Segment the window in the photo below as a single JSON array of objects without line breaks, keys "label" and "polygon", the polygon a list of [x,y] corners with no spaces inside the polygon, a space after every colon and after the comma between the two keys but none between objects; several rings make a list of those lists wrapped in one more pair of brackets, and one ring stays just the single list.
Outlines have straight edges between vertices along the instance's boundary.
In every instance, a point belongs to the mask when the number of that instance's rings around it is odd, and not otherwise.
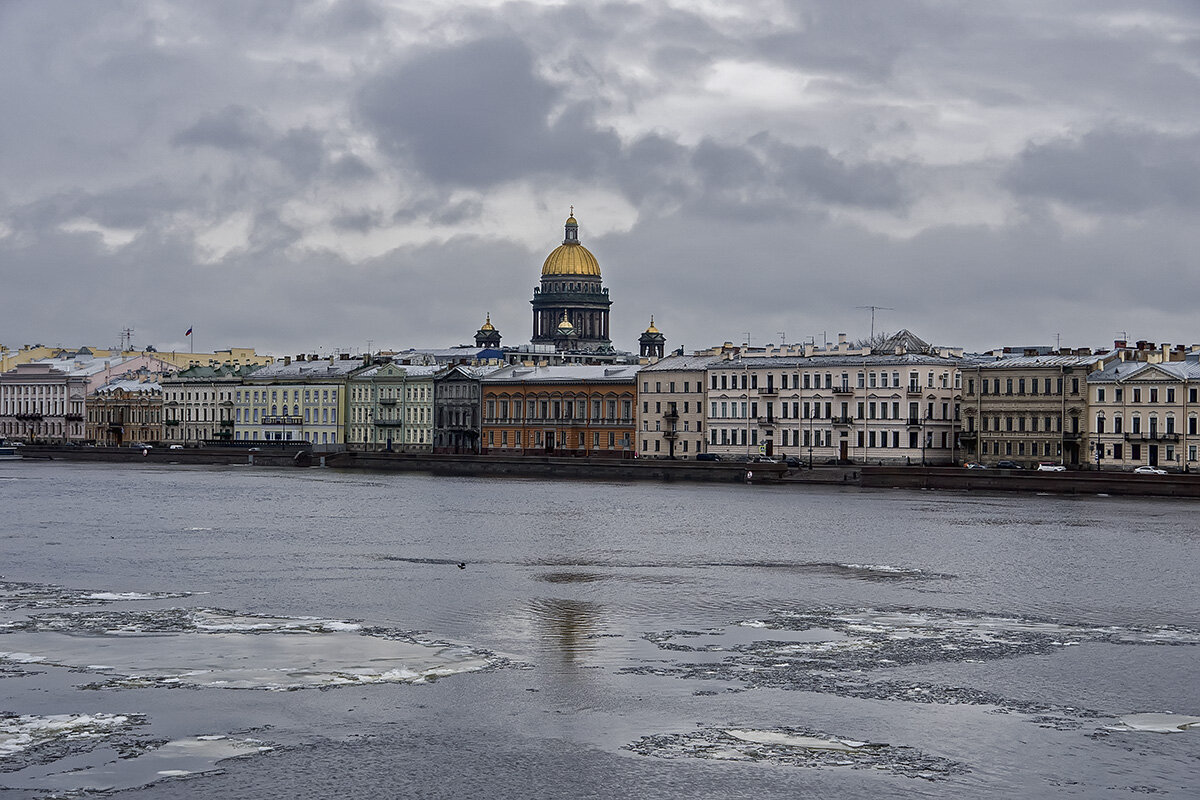
[{"label": "window", "polygon": [[1097,387],[1097,402],[1105,402],[1105,391],[1104,387]]}]

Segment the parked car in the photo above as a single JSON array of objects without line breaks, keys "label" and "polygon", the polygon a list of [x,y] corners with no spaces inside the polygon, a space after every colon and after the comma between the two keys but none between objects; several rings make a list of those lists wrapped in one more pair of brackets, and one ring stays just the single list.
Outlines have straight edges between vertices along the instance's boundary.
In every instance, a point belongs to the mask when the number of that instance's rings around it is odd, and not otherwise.
[{"label": "parked car", "polygon": [[779,460],[769,456],[762,455],[751,458],[751,463],[779,463]]},{"label": "parked car", "polygon": [[1149,465],[1143,465],[1132,470],[1136,474],[1142,474],[1163,475],[1167,474],[1165,470]]},{"label": "parked car", "polygon": [[788,456],[783,460],[787,467],[795,469],[799,469],[803,467],[803,463],[797,456]]},{"label": "parked car", "polygon": [[181,450],[185,447],[181,444],[171,444],[168,449],[173,450]]},{"label": "parked car", "polygon": [[700,461],[720,461],[721,459],[719,455],[714,453],[701,453],[696,455],[695,460]]},{"label": "parked car", "polygon": [[966,462],[963,466],[967,469],[987,469],[986,465],[976,462]]},{"label": "parked car", "polygon": [[1037,471],[1056,472],[1065,472],[1066,468],[1064,465],[1051,462],[1044,462],[1038,464]]},{"label": "parked car", "polygon": [[1004,469],[1021,470],[1025,468],[1018,463],[1010,460],[1001,460],[996,463],[996,469]]}]

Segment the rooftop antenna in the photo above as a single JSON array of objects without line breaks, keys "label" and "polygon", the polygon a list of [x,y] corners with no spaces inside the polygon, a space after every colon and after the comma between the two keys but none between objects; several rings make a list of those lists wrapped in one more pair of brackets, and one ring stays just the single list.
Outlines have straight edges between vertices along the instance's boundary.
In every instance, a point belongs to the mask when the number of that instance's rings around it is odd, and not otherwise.
[{"label": "rooftop antenna", "polygon": [[868,309],[871,311],[871,330],[870,337],[872,341],[874,340],[875,320],[875,312],[878,310],[895,310],[894,308],[888,307],[883,307],[872,305],[857,306],[856,308],[865,310]]},{"label": "rooftop antenna", "polygon": [[751,332],[744,332],[745,340],[745,344],[748,349],[751,343]]},{"label": "rooftop antenna", "polygon": [[1055,333],[1056,341],[1056,351],[1061,350],[1061,333]]},{"label": "rooftop antenna", "polygon": [[781,348],[785,344],[786,340],[786,335],[784,331],[779,331],[778,334],[780,338],[780,342]]},{"label": "rooftop antenna", "polygon": [[121,330],[121,339],[120,352],[126,352],[131,350],[132,334],[135,330],[127,327]]}]

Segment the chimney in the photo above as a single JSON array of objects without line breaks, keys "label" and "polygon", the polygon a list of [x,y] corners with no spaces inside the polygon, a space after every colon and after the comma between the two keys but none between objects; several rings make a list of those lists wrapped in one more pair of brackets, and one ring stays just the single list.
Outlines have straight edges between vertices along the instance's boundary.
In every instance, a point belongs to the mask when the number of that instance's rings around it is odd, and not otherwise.
[{"label": "chimney", "polygon": [[303,354],[297,354],[295,358],[296,362],[304,362],[305,360],[305,355]]},{"label": "chimney", "polygon": [[839,346],[847,343],[847,334],[843,333],[838,333],[838,344]]},{"label": "chimney", "polygon": [[1127,347],[1127,340],[1114,340],[1114,349],[1119,349],[1117,350],[1123,349]]},{"label": "chimney", "polygon": [[291,362],[291,357],[289,356],[285,356],[283,360],[284,362],[284,366],[289,366]]}]

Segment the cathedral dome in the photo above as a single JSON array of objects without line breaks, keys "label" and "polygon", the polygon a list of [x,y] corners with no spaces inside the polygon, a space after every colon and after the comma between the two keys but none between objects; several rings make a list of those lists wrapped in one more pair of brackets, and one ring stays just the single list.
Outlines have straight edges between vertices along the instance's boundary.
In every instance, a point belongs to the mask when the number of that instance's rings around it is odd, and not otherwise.
[{"label": "cathedral dome", "polygon": [[546,276],[561,275],[592,276],[599,277],[601,273],[597,259],[584,247],[578,241],[578,224],[572,213],[565,223],[565,237],[562,245],[555,249],[545,260],[541,275]]}]

